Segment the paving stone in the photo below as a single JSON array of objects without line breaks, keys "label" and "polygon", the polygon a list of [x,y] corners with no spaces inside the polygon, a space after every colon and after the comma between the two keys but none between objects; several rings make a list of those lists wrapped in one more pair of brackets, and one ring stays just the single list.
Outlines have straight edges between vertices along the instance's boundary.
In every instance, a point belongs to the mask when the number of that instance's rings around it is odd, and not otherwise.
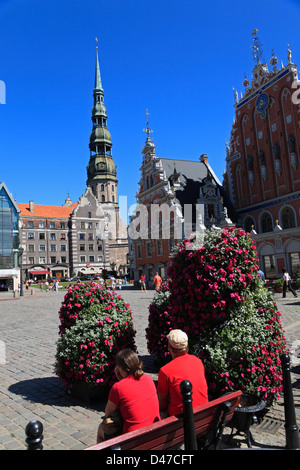
[{"label": "paving stone", "polygon": [[[10,294],[0,293],[0,319],[1,323],[0,340],[5,342],[6,350],[6,362],[0,365],[0,450],[26,449],[25,438],[25,428],[30,420],[40,420],[44,427],[43,449],[48,450],[75,450],[94,445],[98,426],[105,407],[105,401],[88,406],[67,395],[59,379],[55,376],[53,366],[55,358],[59,321],[58,311],[64,296],[64,292],[50,294],[37,291],[33,296],[25,294],[23,298],[14,299]],[[275,294],[274,298],[282,315],[282,321],[288,346],[292,353],[292,379],[297,418],[299,427],[300,381],[300,359],[294,353],[300,345],[300,330],[299,301],[288,295],[286,299],[282,299],[279,294]],[[144,363],[144,368],[156,381],[158,371],[154,369],[153,359],[148,354],[145,336],[145,329],[148,323],[148,307],[153,297],[154,291],[143,292],[129,288],[118,291],[132,308],[134,326],[137,332],[136,341],[139,353]],[[262,449],[266,447],[285,446],[284,411],[282,398],[268,413],[266,418],[279,421],[281,427],[273,434],[256,426],[250,428],[255,442],[254,447]],[[243,447],[247,446],[242,436],[238,443]],[[231,431],[226,428],[225,435],[229,435]]]}]

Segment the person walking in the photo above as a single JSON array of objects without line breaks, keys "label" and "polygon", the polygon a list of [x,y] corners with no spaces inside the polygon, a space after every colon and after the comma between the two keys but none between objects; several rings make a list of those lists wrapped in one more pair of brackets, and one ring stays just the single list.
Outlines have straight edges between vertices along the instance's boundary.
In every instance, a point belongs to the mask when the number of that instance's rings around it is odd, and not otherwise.
[{"label": "person walking", "polygon": [[287,286],[292,293],[293,293],[294,297],[298,297],[291,284],[291,278],[289,274],[285,268],[282,269],[283,273],[283,277],[284,281],[283,288],[283,298],[287,297],[286,296],[286,294]]},{"label": "person walking", "polygon": [[155,274],[153,281],[153,286],[154,284],[156,291],[161,285],[162,281],[161,277],[160,277],[158,272],[156,272],[156,276]]},{"label": "person walking", "polygon": [[261,279],[263,286],[265,283],[265,277],[264,272],[260,269],[259,268],[258,273]]}]

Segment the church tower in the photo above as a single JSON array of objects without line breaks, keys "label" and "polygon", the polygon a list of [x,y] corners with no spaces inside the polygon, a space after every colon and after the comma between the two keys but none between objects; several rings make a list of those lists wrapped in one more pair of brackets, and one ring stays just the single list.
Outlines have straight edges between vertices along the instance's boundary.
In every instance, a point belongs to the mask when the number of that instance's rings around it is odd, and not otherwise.
[{"label": "church tower", "polygon": [[121,219],[118,201],[117,187],[118,183],[116,166],[112,156],[112,145],[111,136],[107,126],[107,112],[104,102],[104,91],[102,86],[97,45],[96,50],[96,57],[95,80],[93,95],[94,101],[92,111],[92,118],[93,127],[90,136],[89,149],[90,147],[90,156],[89,163],[87,167],[87,199],[89,191],[95,198],[98,206],[105,218],[105,230],[99,236],[106,241],[110,254],[105,257],[109,260],[110,265],[108,269],[120,275],[126,274],[128,265],[128,247],[127,224]]},{"label": "church tower", "polygon": [[98,45],[96,51],[95,87],[93,91],[94,103],[92,111],[92,116],[93,128],[90,135],[90,141],[89,145],[90,151],[90,159],[87,168],[87,186],[89,186],[99,202],[117,206],[117,185],[116,166],[112,157],[112,147],[111,136],[107,126],[107,111],[104,102],[104,92],[102,86],[98,54]]}]

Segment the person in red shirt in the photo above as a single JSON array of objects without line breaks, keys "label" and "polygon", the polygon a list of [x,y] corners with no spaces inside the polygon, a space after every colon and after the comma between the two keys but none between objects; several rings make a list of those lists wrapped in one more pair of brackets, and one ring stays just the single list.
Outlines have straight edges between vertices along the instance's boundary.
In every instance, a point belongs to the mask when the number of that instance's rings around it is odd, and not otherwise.
[{"label": "person in red shirt", "polygon": [[[129,349],[120,350],[116,357],[116,362],[115,373],[118,380],[112,387],[109,393],[108,400],[105,410],[105,417],[113,415],[118,410],[123,418],[123,424],[122,433],[126,433],[148,425],[160,420],[158,397],[153,379],[142,371],[142,363],[139,359],[136,353]],[[104,431],[101,423],[98,428],[97,439],[97,444],[105,439]]]},{"label": "person in red shirt", "polygon": [[153,283],[155,287],[155,289],[159,288],[162,282],[162,280],[157,271],[155,277],[154,275]]},{"label": "person in red shirt", "polygon": [[181,330],[170,330],[168,337],[168,348],[172,357],[171,361],[160,369],[158,377],[158,384],[157,388],[159,399],[159,403],[161,415],[165,416],[167,411],[169,416],[178,414],[183,412],[183,408],[182,397],[180,387],[180,383],[184,380],[190,381],[192,385],[193,408],[208,402],[208,393],[204,367],[202,361],[195,356],[188,354],[188,336]]}]

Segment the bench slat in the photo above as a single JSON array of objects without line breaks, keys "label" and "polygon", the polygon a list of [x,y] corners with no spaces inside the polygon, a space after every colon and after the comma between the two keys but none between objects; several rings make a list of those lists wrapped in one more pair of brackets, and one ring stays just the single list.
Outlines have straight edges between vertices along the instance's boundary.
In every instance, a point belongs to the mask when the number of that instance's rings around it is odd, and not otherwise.
[{"label": "bench slat", "polygon": [[[183,418],[181,414],[180,416],[172,416],[143,428],[124,434],[87,448],[84,450],[99,450],[110,449],[116,446],[120,446],[122,450],[163,450],[177,447],[184,442],[184,435]],[[226,423],[228,423],[232,417],[238,399],[242,394],[241,390],[224,396],[200,406],[194,409],[194,416],[195,430],[197,437],[205,435],[212,427],[214,423],[216,414],[219,407],[222,403],[229,401],[231,404],[231,409],[226,418]]]}]

